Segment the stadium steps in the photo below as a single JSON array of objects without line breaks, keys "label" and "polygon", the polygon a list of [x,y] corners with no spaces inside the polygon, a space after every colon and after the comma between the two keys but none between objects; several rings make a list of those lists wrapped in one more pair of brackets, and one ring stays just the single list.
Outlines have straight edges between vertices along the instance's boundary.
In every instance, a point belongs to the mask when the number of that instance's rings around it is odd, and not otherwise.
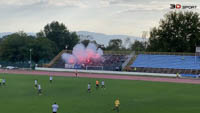
[{"label": "stadium steps", "polygon": [[60,58],[54,62],[51,67],[54,68],[64,68],[65,64],[65,62]]},{"label": "stadium steps", "polygon": [[54,65],[52,64],[56,64],[54,63],[60,59],[62,54],[68,51],[64,50],[62,50],[59,54],[52,59],[49,64],[44,65],[44,67],[52,67]]},{"label": "stadium steps", "polygon": [[[132,63],[136,60],[137,56],[138,55],[134,55],[131,59],[127,65],[124,69],[125,71],[129,71],[132,70],[131,67]],[[134,71],[134,70],[133,69],[133,71]]]},{"label": "stadium steps", "polygon": [[[126,56],[129,57],[123,60],[126,61],[122,63],[122,70],[125,70],[129,63],[130,64],[132,64],[130,63],[134,61],[132,59],[136,56],[135,53],[136,52],[133,52],[129,55]],[[129,65],[129,66],[130,66],[131,65]]]}]

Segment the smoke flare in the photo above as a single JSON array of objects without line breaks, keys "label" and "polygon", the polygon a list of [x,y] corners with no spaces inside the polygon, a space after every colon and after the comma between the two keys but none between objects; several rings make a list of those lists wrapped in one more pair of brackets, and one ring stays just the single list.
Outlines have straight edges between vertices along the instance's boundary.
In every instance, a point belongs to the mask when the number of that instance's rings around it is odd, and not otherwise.
[{"label": "smoke flare", "polygon": [[91,61],[96,61],[94,62],[101,61],[104,59],[102,58],[103,52],[101,48],[97,48],[97,46],[93,43],[89,43],[87,47],[86,47],[81,43],[79,44],[78,44],[75,46],[74,47],[72,53],[73,54],[63,53],[61,57],[62,57],[62,58],[65,62],[67,64],[82,64],[89,63]]}]

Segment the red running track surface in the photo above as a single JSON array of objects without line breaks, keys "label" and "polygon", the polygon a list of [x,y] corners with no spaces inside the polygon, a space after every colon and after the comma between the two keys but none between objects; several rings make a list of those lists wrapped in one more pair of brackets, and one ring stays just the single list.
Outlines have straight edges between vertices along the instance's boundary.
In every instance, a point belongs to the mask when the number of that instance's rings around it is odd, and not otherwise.
[{"label": "red running track surface", "polygon": [[[200,84],[200,79],[190,79],[176,78],[172,78],[156,77],[151,77],[139,76],[135,76],[119,75],[103,74],[98,74],[82,73],[78,73],[78,77],[96,78],[115,79],[130,80],[136,80],[147,81],[160,82],[164,82],[181,83],[185,83],[196,84]],[[38,71],[22,70],[6,70],[0,69],[0,73],[18,74],[35,75],[44,75],[61,76],[70,77],[74,76],[75,78],[75,71],[74,73],[68,72],[56,72],[42,71]]]}]

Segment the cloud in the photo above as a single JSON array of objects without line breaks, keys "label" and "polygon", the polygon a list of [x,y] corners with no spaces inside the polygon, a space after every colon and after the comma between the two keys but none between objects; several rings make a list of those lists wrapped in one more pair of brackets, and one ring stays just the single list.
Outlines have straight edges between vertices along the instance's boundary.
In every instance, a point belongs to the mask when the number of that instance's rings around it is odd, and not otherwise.
[{"label": "cloud", "polygon": [[64,7],[66,6],[67,8],[67,6],[70,7],[85,7],[87,6],[86,3],[85,4],[83,0],[0,0],[0,5],[7,5],[18,6],[22,6],[31,5],[38,4],[48,6]]},{"label": "cloud", "polygon": [[162,4],[169,5],[171,3],[179,3],[184,4],[188,4],[192,5],[190,4],[196,5],[194,4],[198,5],[197,4],[196,0],[188,0],[190,1],[186,0],[168,0],[164,1],[160,0],[101,0],[102,2],[110,5],[114,5],[123,6],[127,5],[127,6],[131,5],[144,4],[159,4],[157,5],[161,4],[164,5]]},{"label": "cloud", "polygon": [[64,7],[62,6],[76,7],[83,7],[81,8],[87,7],[86,2],[85,4],[83,0],[48,0],[48,5],[52,6],[56,6],[60,7],[58,6]]},{"label": "cloud", "polygon": [[[134,3],[130,1],[132,0],[123,0],[125,1],[119,0],[115,0],[115,3],[119,3],[117,5],[125,8],[123,8],[123,9],[116,12],[117,14],[124,13],[139,12],[153,12],[166,11],[170,11],[170,4],[174,4],[178,3],[184,5],[197,5],[195,4],[194,3],[190,1],[191,2],[185,1],[180,2],[173,0],[175,1],[159,1],[157,0],[151,1],[147,3]],[[193,11],[198,10],[198,6],[196,10],[195,8]]]},{"label": "cloud", "polygon": [[134,7],[136,8],[131,8],[123,10],[117,11],[117,14],[123,13],[127,13],[138,12],[149,12],[162,11],[167,10],[164,8],[156,8],[144,7],[140,8],[142,7]]},{"label": "cloud", "polygon": [[104,7],[108,7],[110,4],[111,3],[107,0],[100,0],[100,5]]},{"label": "cloud", "polygon": [[145,1],[150,2],[150,0],[100,0],[103,2],[110,5],[127,5],[139,3],[144,3],[147,2]]},{"label": "cloud", "polygon": [[0,5],[17,5],[21,6],[24,5],[28,5],[38,3],[42,1],[43,0],[1,0],[0,3]]},{"label": "cloud", "polygon": [[164,11],[169,10],[169,4],[167,3],[158,3],[152,2],[148,4],[126,4],[125,7],[127,7],[122,10],[118,11],[117,10],[117,14],[124,13],[139,12],[151,12]]}]

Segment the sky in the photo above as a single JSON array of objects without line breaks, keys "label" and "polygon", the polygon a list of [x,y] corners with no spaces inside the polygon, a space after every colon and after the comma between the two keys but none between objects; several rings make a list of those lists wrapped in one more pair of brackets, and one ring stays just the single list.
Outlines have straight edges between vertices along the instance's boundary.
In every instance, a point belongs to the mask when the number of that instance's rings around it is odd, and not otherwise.
[{"label": "sky", "polygon": [[[170,11],[174,11],[175,9],[170,9],[170,4],[194,5],[198,7],[195,9],[189,9],[195,12],[200,12],[200,0],[0,0],[0,32],[16,32],[20,31],[31,32],[38,32],[43,29],[45,25],[54,21],[58,21],[64,23],[70,31],[86,31],[102,33],[109,34],[120,34],[136,36],[141,37],[143,31],[150,31],[152,27],[158,26],[161,18],[163,18],[166,13]],[[176,9],[179,10],[186,11],[182,9]]]}]

